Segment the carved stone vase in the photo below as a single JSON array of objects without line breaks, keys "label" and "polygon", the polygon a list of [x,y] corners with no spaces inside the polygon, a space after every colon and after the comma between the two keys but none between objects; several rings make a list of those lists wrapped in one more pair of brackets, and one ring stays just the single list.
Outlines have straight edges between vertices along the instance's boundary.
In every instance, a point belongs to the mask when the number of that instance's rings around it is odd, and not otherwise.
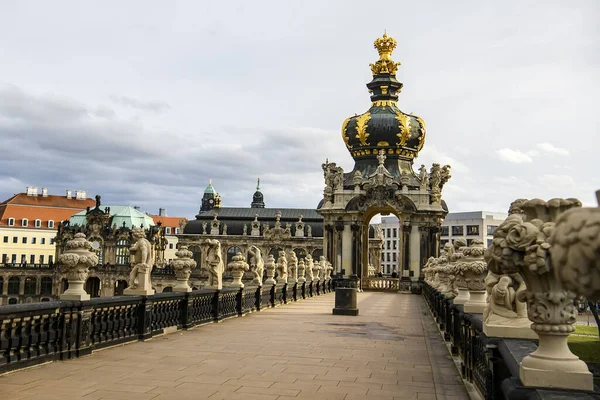
[{"label": "carved stone vase", "polygon": [[274,285],[276,282],[274,278],[275,272],[277,266],[273,255],[271,254],[270,254],[267,259],[264,266],[265,268],[266,273],[266,277],[265,284],[272,285]]},{"label": "carved stone vase", "polygon": [[315,262],[313,265],[312,272],[313,270],[313,281],[320,281],[321,268],[319,262]]},{"label": "carved stone vase", "polygon": [[189,284],[189,278],[193,269],[195,269],[197,265],[196,261],[192,259],[193,253],[189,251],[187,246],[181,246],[175,254],[177,258],[171,261],[171,265],[175,272],[177,282],[173,289],[173,292],[191,292],[192,290]]},{"label": "carved stone vase", "polygon": [[306,282],[305,273],[306,268],[305,264],[304,259],[300,259],[298,263],[298,276],[297,280],[299,283],[303,283]]},{"label": "carved stone vase", "polygon": [[61,300],[75,300],[84,301],[90,299],[90,295],[85,291],[84,286],[89,273],[89,268],[98,264],[98,256],[91,250],[92,246],[90,242],[86,240],[85,234],[81,233],[77,233],[72,240],[68,241],[65,246],[65,252],[59,256],[57,262],[59,271],[65,275],[68,280],[69,285],[67,290],[59,296]]},{"label": "carved stone vase", "polygon": [[455,264],[453,267],[453,271],[455,275],[455,284],[458,294],[453,300],[454,304],[464,305],[470,298],[470,294],[467,283],[464,276],[458,269]]},{"label": "carved stone vase", "polygon": [[482,313],[487,305],[486,298],[487,293],[486,291],[485,278],[487,274],[487,265],[484,259],[485,249],[481,240],[474,239],[470,247],[467,247],[462,250],[463,257],[456,263],[455,271],[462,276],[469,292],[469,299],[464,304],[464,312],[469,313]]},{"label": "carved stone vase", "polygon": [[[523,359],[520,365],[520,378],[525,386],[551,387],[572,389],[593,390],[593,378],[586,364],[571,352],[567,344],[569,334],[575,330],[574,325],[577,315],[576,294],[567,290],[560,279],[556,279],[555,272],[560,276],[563,271],[554,271],[555,268],[565,269],[565,264],[561,263],[560,251],[555,251],[552,255],[552,241],[559,240],[550,240],[555,231],[555,223],[561,214],[570,209],[582,206],[577,199],[553,199],[547,202],[539,199],[527,200],[521,199],[512,203],[509,212],[509,216],[495,231],[492,245],[485,254],[491,271],[497,274],[510,274],[518,272],[523,277],[526,284],[526,290],[518,296],[519,300],[526,302],[528,318],[533,322],[531,328],[540,336],[538,349]],[[576,235],[570,235],[569,242],[574,244]],[[579,268],[579,262],[572,268]]]},{"label": "carved stone vase", "polygon": [[231,273],[233,280],[227,286],[231,287],[242,288],[244,287],[242,280],[244,273],[249,270],[249,265],[246,261],[244,256],[239,252],[234,256],[232,257],[232,261],[228,264],[227,268]]}]

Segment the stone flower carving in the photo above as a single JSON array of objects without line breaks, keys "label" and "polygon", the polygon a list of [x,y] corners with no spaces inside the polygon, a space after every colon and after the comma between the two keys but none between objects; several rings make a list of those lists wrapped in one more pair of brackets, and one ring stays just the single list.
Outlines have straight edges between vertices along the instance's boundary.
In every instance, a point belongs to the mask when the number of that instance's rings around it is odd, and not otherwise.
[{"label": "stone flower carving", "polygon": [[[585,364],[572,354],[567,345],[568,334],[574,330],[573,324],[577,318],[576,294],[567,290],[555,276],[562,276],[566,265],[558,260],[566,260],[561,247],[574,237],[565,226],[555,237],[556,223],[567,210],[582,206],[578,199],[529,200],[519,199],[511,204],[509,217],[495,231],[491,246],[485,255],[489,270],[496,274],[501,275],[519,273],[524,279],[527,288],[517,295],[517,299],[526,302],[528,318],[534,323],[530,327],[539,335],[539,346],[537,350],[522,360],[520,374],[521,379],[526,386],[546,386],[592,390],[593,385],[591,376]],[[554,252],[557,262],[550,258],[552,246],[552,242],[560,243]],[[559,375],[565,378],[557,381]]]},{"label": "stone flower carving", "polygon": [[59,297],[62,299],[69,300],[89,300],[90,296],[85,291],[83,286],[89,274],[89,268],[98,264],[98,258],[92,250],[91,242],[87,241],[84,233],[76,233],[74,238],[66,243],[65,252],[58,257],[58,270],[65,275],[69,282],[69,289]]}]

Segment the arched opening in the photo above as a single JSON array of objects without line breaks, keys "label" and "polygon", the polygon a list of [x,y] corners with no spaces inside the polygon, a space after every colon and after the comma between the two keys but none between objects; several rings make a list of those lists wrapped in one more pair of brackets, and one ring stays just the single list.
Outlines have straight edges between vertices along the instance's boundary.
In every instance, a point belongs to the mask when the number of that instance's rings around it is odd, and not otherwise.
[{"label": "arched opening", "polygon": [[410,276],[406,247],[408,236],[403,234],[404,214],[397,214],[392,208],[375,208],[367,211],[364,215],[361,237],[362,247],[360,257],[360,266],[361,270],[359,276],[366,278],[370,276],[382,276],[398,278],[403,275]]},{"label": "arched opening", "polygon": [[41,290],[40,294],[48,296],[52,295],[53,287],[53,279],[50,277],[42,277],[41,282]]},{"label": "arched opening", "polygon": [[298,260],[305,259],[307,253],[305,249],[301,248],[296,248],[292,250],[295,252],[295,253]]},{"label": "arched opening", "polygon": [[323,249],[314,249],[311,255],[314,261],[315,260],[319,260],[322,255],[323,257]]},{"label": "arched opening", "polygon": [[36,278],[31,277],[27,277],[26,279],[25,277],[24,288],[24,294],[29,296],[37,294],[36,293]]},{"label": "arched opening", "polygon": [[128,282],[125,280],[120,279],[122,280],[116,280],[114,287],[114,296],[122,296],[123,294],[124,289],[128,287]]},{"label": "arched opening", "polygon": [[233,247],[229,247],[227,250],[227,259],[226,264],[229,264],[232,260],[233,256],[235,256],[238,252],[241,253],[242,253],[242,251],[240,247],[234,246]]},{"label": "arched opening", "polygon": [[60,289],[60,293],[64,293],[68,288],[69,287],[68,280],[65,278],[64,277],[61,281]]},{"label": "arched opening", "polygon": [[269,251],[269,255],[273,255],[276,263],[279,257],[279,252],[284,250],[282,249],[284,248],[276,247],[274,248],[273,248]]},{"label": "arched opening", "polygon": [[97,277],[89,277],[86,282],[85,287],[86,292],[93,298],[98,297],[100,297],[100,279]]},{"label": "arched opening", "polygon": [[161,291],[164,293],[168,293],[173,292],[173,288],[171,286],[167,286]]},{"label": "arched opening", "polygon": [[[19,295],[20,279],[19,277],[13,277],[15,276],[8,278],[8,295]],[[11,304],[17,304],[15,303],[8,303]]]},{"label": "arched opening", "polygon": [[18,304],[18,299],[13,297],[14,298],[9,298],[8,304],[11,305]]}]

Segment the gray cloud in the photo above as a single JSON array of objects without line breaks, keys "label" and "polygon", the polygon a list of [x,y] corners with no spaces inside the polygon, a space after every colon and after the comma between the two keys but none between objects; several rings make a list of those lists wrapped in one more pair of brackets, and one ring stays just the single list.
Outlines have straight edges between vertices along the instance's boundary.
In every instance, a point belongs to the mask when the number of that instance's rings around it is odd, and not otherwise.
[{"label": "gray cloud", "polygon": [[364,18],[367,2],[354,1],[308,2],[301,3],[259,2],[248,8],[244,2],[164,4],[132,1],[120,6],[115,19],[115,8],[53,2],[32,8],[20,1],[0,6],[0,44],[5,62],[0,63],[0,198],[5,198],[29,185],[49,187],[51,193],[62,194],[67,187],[102,194],[106,203],[139,205],[150,212],[166,206],[170,214],[191,217],[197,212],[203,190],[211,177],[226,206],[249,206],[258,175],[268,207],[315,207],[323,193],[321,164],[327,157],[349,171],[354,164],[341,139],[339,130],[345,117],[366,111],[370,103],[364,84],[371,79],[368,64],[378,57],[371,43],[385,29],[399,41],[393,58],[402,62],[398,77],[405,85],[398,104],[403,110],[424,117],[428,128],[427,144],[415,164],[451,163],[453,177],[443,191],[452,212],[479,209],[502,211],[517,197],[578,197],[591,205],[600,182],[593,165],[599,143],[596,134],[600,125],[597,105],[600,34],[594,17],[600,10],[596,0],[580,1],[577,8],[561,2],[545,2],[544,6],[516,1],[490,4],[474,1],[405,4],[389,2],[387,12],[377,18]]}]

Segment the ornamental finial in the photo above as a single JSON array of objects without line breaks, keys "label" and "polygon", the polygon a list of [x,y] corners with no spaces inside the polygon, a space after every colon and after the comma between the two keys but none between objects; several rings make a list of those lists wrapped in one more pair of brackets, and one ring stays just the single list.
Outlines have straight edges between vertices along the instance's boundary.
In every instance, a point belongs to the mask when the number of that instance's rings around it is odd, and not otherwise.
[{"label": "ornamental finial", "polygon": [[379,155],[377,157],[379,164],[379,165],[383,166],[386,159],[385,151],[383,149],[379,151]]},{"label": "ornamental finial", "polygon": [[257,185],[256,190],[259,191],[260,189],[260,178],[257,178]]},{"label": "ornamental finial", "polygon": [[374,64],[370,64],[373,75],[384,73],[395,75],[400,62],[395,62],[391,59],[391,55],[397,44],[396,40],[391,37],[388,37],[385,29],[382,38],[377,38],[374,42],[374,46],[377,50],[380,57],[378,61]]}]

